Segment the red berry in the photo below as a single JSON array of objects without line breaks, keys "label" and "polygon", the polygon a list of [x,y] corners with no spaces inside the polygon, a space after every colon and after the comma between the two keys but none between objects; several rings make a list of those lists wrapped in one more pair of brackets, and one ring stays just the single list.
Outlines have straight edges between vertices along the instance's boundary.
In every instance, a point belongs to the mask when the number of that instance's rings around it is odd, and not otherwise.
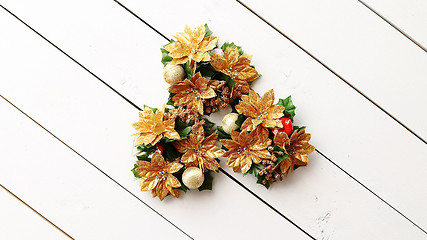
[{"label": "red berry", "polygon": [[291,119],[285,117],[281,117],[283,118],[280,118],[281,123],[282,121],[283,127],[284,128],[280,128],[279,127],[278,132],[286,132],[287,135],[291,135],[293,131],[293,127]]},{"label": "red berry", "polygon": [[156,146],[158,150],[159,150],[162,155],[163,155],[164,151],[164,150],[163,146],[159,143],[157,143]]}]

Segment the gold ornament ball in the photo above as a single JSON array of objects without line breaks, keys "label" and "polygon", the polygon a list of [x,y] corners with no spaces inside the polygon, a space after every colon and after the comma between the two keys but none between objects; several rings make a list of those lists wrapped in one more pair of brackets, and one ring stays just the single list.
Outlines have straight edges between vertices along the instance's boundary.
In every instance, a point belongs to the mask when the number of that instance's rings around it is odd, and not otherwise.
[{"label": "gold ornament ball", "polygon": [[204,180],[204,176],[201,170],[197,167],[189,167],[183,172],[182,176],[182,180],[185,186],[189,188],[190,189],[196,189],[200,187],[203,184]]},{"label": "gold ornament ball", "polygon": [[163,76],[166,82],[170,84],[171,85],[183,80],[184,80],[185,75],[184,68],[180,65],[168,63],[165,67],[163,71]]},{"label": "gold ornament ball", "polygon": [[222,127],[225,132],[229,134],[232,132],[230,131],[236,130],[238,126],[237,127],[236,123],[235,123],[238,118],[238,114],[236,113],[230,113],[226,115],[225,115],[222,121]]}]

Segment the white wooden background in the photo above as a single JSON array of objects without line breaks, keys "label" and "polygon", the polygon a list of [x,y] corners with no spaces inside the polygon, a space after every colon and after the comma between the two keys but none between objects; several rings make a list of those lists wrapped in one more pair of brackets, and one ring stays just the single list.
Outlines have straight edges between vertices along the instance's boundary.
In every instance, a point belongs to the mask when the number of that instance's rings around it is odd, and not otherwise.
[{"label": "white wooden background", "polygon": [[[248,0],[192,1],[94,0],[57,1],[51,0],[0,0],[0,195],[0,239],[213,239],[427,239],[427,49],[427,0],[306,0],[296,1],[288,0],[266,1]],[[177,199],[169,197],[162,202],[145,192],[140,192],[138,182],[129,171],[133,164],[131,123],[137,120],[137,108],[144,105],[159,106],[167,100],[167,84],[163,81],[160,48],[175,33],[183,30],[186,23],[194,27],[207,22],[220,42],[233,41],[242,46],[247,53],[253,54],[253,63],[263,76],[253,87],[260,94],[274,87],[277,97],[286,97],[291,94],[297,107],[296,123],[307,126],[317,150],[311,156],[309,166],[296,171],[283,182],[275,184],[269,191],[255,183],[254,177],[235,174],[221,162],[226,172],[215,174],[214,191],[192,191]]]}]

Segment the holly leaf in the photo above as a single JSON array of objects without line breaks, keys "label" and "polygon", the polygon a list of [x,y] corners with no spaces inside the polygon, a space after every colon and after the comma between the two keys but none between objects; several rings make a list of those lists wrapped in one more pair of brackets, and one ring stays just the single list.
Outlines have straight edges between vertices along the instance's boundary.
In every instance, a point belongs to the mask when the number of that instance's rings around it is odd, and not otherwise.
[{"label": "holly leaf", "polygon": [[239,55],[245,54],[244,53],[244,51],[243,51],[241,46],[234,45],[236,44],[233,42],[230,43],[226,42],[221,46],[221,48],[224,52],[225,51],[227,47],[233,48],[237,48],[237,49],[239,53]]},{"label": "holly leaf", "polygon": [[192,70],[188,62],[188,60],[183,66],[186,76],[187,79],[190,80],[192,79]]},{"label": "holly leaf", "polygon": [[177,94],[170,92],[169,93],[168,102],[166,104],[170,106],[174,106],[174,102],[172,98]]},{"label": "holly leaf", "polygon": [[149,154],[148,153],[144,153],[142,154],[137,156],[137,157],[138,160],[149,161],[150,163],[151,159],[149,158]]},{"label": "holly leaf", "polygon": [[172,39],[168,44],[166,44],[160,49],[162,53],[162,57],[161,61],[164,66],[165,66],[170,62],[174,59],[173,58],[169,56],[169,52],[165,49],[163,48],[166,46],[171,43],[175,42],[176,41]]},{"label": "holly leaf", "polygon": [[206,122],[205,123],[203,126],[205,135],[205,137],[209,136],[215,132],[217,128],[216,127],[215,123],[212,122],[205,118],[202,119]]},{"label": "holly leaf", "polygon": [[172,174],[179,180],[179,181],[181,184],[182,185],[178,188],[184,191],[185,192],[187,192],[188,188],[184,185],[182,179],[182,175],[184,171],[186,168],[185,166],[181,168],[178,172]]},{"label": "holly leaf", "polygon": [[286,109],[282,112],[284,113],[285,117],[290,118],[293,123],[293,118],[295,115],[295,111],[296,107],[294,105],[292,101],[291,96],[287,97],[289,98],[283,99],[279,99],[278,105],[284,106],[285,108]]},{"label": "holly leaf", "polygon": [[254,163],[250,166],[252,167],[245,173],[243,175],[251,174],[257,176],[259,176],[259,172],[265,167],[260,163]]},{"label": "holly leaf", "polygon": [[131,170],[136,178],[142,178],[142,176],[141,176],[136,172],[136,168],[139,166],[136,164],[134,164],[134,168]]},{"label": "holly leaf", "polygon": [[212,35],[213,32],[210,30],[207,24],[204,25],[205,29],[205,33],[204,37],[208,37]]},{"label": "holly leaf", "polygon": [[180,154],[176,149],[171,142],[164,142],[166,143],[162,143],[163,149],[164,150],[163,155],[164,156],[166,160],[172,161],[180,157]]},{"label": "holly leaf", "polygon": [[137,150],[138,150],[142,152],[144,152],[148,154],[152,153],[156,151],[156,147],[150,144],[143,144],[139,146],[138,145]]},{"label": "holly leaf", "polygon": [[294,124],[293,129],[293,131],[297,131],[298,132],[306,128],[305,126],[295,126]]},{"label": "holly leaf", "polygon": [[222,126],[218,126],[217,128],[218,140],[225,139],[231,139],[231,135],[230,135],[223,130]]},{"label": "holly leaf", "polygon": [[199,191],[208,190],[212,190],[212,186],[213,178],[210,173],[210,171],[206,171],[204,174],[204,181],[202,185],[198,188]]},{"label": "holly leaf", "polygon": [[245,115],[241,114],[240,113],[236,121],[235,122],[236,126],[237,124],[237,129],[240,129],[242,124],[243,124],[243,123],[247,118]]}]

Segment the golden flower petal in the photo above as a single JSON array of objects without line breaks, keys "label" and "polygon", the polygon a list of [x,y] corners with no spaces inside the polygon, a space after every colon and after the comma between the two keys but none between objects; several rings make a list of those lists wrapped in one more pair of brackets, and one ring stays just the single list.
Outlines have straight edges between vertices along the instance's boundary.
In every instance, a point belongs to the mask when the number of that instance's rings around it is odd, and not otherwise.
[{"label": "golden flower petal", "polygon": [[181,162],[186,163],[184,164],[191,163],[197,161],[197,156],[196,152],[192,149],[188,151],[181,157]]},{"label": "golden flower petal", "polygon": [[206,170],[203,168],[206,168],[213,171],[217,171],[220,166],[218,162],[214,159],[213,159],[206,157],[200,157],[199,160],[199,165],[203,173]]},{"label": "golden flower petal", "polygon": [[[204,38],[206,31],[205,33],[205,29],[204,25],[200,25],[200,26],[196,28],[192,35],[192,42],[199,43],[199,45],[202,41],[203,40],[207,38]],[[200,50],[200,45],[199,48]]]},{"label": "golden flower petal", "polygon": [[214,37],[210,36],[205,38],[199,43],[199,51],[204,52],[206,52],[213,49],[217,45],[218,41],[218,37]]},{"label": "golden flower petal", "polygon": [[[271,158],[271,153],[267,150],[266,149],[262,150],[252,151],[253,154],[259,158],[263,159],[267,159]],[[258,161],[257,163],[259,163]]]},{"label": "golden flower petal", "polygon": [[250,168],[252,164],[252,159],[249,157],[247,156],[243,158],[242,159],[240,163],[240,167],[241,171],[243,174],[247,172]]},{"label": "golden flower petal", "polygon": [[179,181],[176,177],[171,174],[168,174],[166,181],[166,186],[169,186],[173,188],[177,188],[181,186],[180,182]]},{"label": "golden flower petal", "polygon": [[187,152],[189,149],[189,145],[187,144],[188,140],[183,140],[175,142],[173,144],[175,148],[176,148],[178,152],[183,153]]},{"label": "golden flower petal", "polygon": [[290,158],[287,158],[283,160],[280,163],[280,168],[282,173],[286,173],[286,172],[294,170],[293,169],[292,167],[291,169],[292,163]]},{"label": "golden flower petal", "polygon": [[264,119],[266,120],[262,121],[262,126],[266,127],[267,128],[276,128],[274,127],[282,128],[283,126],[282,122],[278,119]]},{"label": "golden flower petal", "polygon": [[177,198],[181,197],[180,196],[180,191],[179,189],[175,189],[168,187],[168,189],[171,195]]},{"label": "golden flower petal", "polygon": [[208,157],[212,159],[218,158],[223,156],[224,153],[223,152],[219,147],[212,145],[213,146],[209,146],[206,150],[204,154]]},{"label": "golden flower petal", "polygon": [[157,167],[164,168],[166,165],[166,163],[163,157],[160,152],[161,151],[156,151],[153,155],[151,161],[151,163],[152,167],[156,168]]},{"label": "golden flower petal", "polygon": [[213,145],[215,144],[218,136],[218,134],[211,134],[211,135],[205,138],[201,143],[203,146],[208,145],[208,146]]},{"label": "golden flower petal", "polygon": [[156,135],[152,133],[141,133],[139,137],[137,139],[135,143],[135,146],[139,146],[143,144],[149,144],[153,142],[156,138]]},{"label": "golden flower petal", "polygon": [[229,66],[233,66],[234,64],[238,62],[239,55],[238,50],[239,49],[235,48],[227,47],[225,51],[224,52],[224,56],[227,61]]},{"label": "golden flower petal", "polygon": [[159,181],[159,179],[155,176],[151,176],[153,177],[146,178],[142,178],[140,182],[141,190],[142,191],[148,191],[154,189],[157,185]]},{"label": "golden flower petal", "polygon": [[[220,140],[220,141],[224,147],[225,147],[229,150],[233,150],[238,148],[241,146],[233,140],[227,139],[224,139]],[[226,157],[225,154],[224,156]]]},{"label": "golden flower petal", "polygon": [[175,65],[187,63],[186,62],[189,60],[188,57],[183,57],[181,58],[174,58],[171,62],[171,64],[175,64]]},{"label": "golden flower petal", "polygon": [[162,200],[166,197],[169,191],[168,190],[166,186],[165,185],[165,181],[160,181],[162,182],[159,182],[156,188],[154,189],[156,189],[156,193],[158,197],[159,197],[161,201]]},{"label": "golden flower petal", "polygon": [[215,91],[211,88],[208,88],[207,90],[200,93],[201,98],[206,99],[212,98],[216,96],[216,95]]},{"label": "golden flower petal", "polygon": [[286,108],[280,105],[273,105],[268,109],[267,113],[268,111],[268,116],[270,119],[275,118],[282,118],[280,117],[284,116],[283,112],[285,109]]},{"label": "golden flower petal", "polygon": [[227,68],[227,60],[221,55],[217,54],[213,54],[212,53],[210,62],[213,67],[217,70],[222,72],[223,70]]},{"label": "golden flower petal", "polygon": [[275,90],[271,89],[265,93],[261,98],[259,102],[259,108],[261,112],[267,112],[269,108],[273,105],[274,101],[274,91]]},{"label": "golden flower petal", "polygon": [[183,166],[183,165],[178,162],[171,162],[169,163],[168,163],[165,169],[168,173],[174,173],[179,171]]},{"label": "golden flower petal", "polygon": [[172,130],[174,131],[166,132],[165,131],[164,135],[166,138],[178,140],[181,138],[179,134],[176,130]]}]

